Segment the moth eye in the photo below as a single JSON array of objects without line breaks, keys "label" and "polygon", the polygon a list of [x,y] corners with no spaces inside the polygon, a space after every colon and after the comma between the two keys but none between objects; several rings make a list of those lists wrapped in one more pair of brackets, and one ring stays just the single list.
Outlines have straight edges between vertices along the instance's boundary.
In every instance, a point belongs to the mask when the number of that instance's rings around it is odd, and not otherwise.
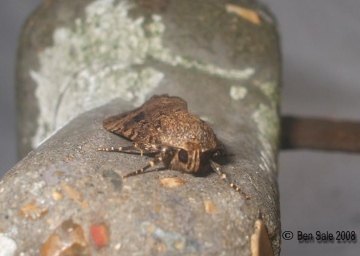
[{"label": "moth eye", "polygon": [[220,156],[220,151],[215,151],[217,152],[213,153],[212,157],[216,157]]},{"label": "moth eye", "polygon": [[187,151],[186,151],[182,149],[181,149],[178,154],[178,157],[181,162],[186,163],[187,163],[188,159],[188,155]]}]

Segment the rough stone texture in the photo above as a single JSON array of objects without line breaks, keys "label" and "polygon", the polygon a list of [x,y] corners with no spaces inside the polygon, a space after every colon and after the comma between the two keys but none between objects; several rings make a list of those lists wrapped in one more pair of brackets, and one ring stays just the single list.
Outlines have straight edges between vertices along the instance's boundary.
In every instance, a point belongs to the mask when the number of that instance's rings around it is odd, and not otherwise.
[{"label": "rough stone texture", "polygon": [[[218,111],[209,115],[213,121],[213,127],[230,151],[234,154],[227,163],[223,163],[224,171],[252,198],[247,201],[239,194],[234,191],[214,173],[210,172],[204,178],[169,170],[149,173],[132,177],[122,181],[120,175],[144,166],[150,159],[142,156],[96,151],[99,146],[129,145],[129,142],[106,131],[101,124],[103,117],[133,108],[130,104],[119,100],[105,107],[86,113],[72,122],[31,153],[14,167],[3,179],[0,184],[0,234],[11,239],[18,245],[16,253],[25,252],[29,255],[37,255],[43,244],[60,224],[69,220],[81,226],[85,234],[90,252],[95,253],[97,248],[91,242],[90,227],[103,222],[110,230],[109,244],[101,249],[102,255],[116,255],[120,252],[125,255],[169,255],[183,254],[194,255],[250,255],[250,237],[253,232],[254,223],[260,210],[272,236],[274,249],[278,255],[280,227],[278,197],[274,165],[267,166],[263,159],[265,153],[256,122],[246,121],[239,126],[238,121],[250,119],[239,103],[238,108],[233,110],[237,118]],[[162,179],[175,177],[182,180],[184,184],[174,187],[164,186]],[[196,107],[195,101],[189,101],[189,106],[196,114],[202,106],[206,110],[211,104]],[[270,156],[265,156],[266,161],[275,161]]]},{"label": "rough stone texture", "polygon": [[[7,244],[16,245],[16,254],[23,252],[33,256],[45,251],[50,241],[57,241],[57,247],[64,251],[109,255],[132,255],[137,253],[144,255],[250,255],[250,237],[254,230],[254,223],[260,211],[268,228],[275,253],[280,254],[280,222],[277,181],[277,162],[279,119],[278,115],[280,68],[278,42],[274,21],[264,8],[253,1],[237,1],[231,5],[225,1],[184,1],[80,1],[47,1],[30,18],[22,34],[18,72],[18,91],[20,135],[20,150],[23,155],[45,138],[84,111],[101,105],[115,98],[120,98],[110,104],[76,118],[26,157],[3,178],[0,185],[0,238]],[[223,164],[226,174],[252,198],[246,202],[213,172],[201,178],[173,171],[152,172],[122,181],[118,173],[123,174],[143,166],[150,160],[146,157],[95,151],[99,147],[126,145],[130,143],[104,130],[101,125],[102,118],[132,109],[154,94],[164,93],[179,96],[187,100],[190,112],[198,115],[210,124],[220,139],[234,155]],[[162,178],[175,178],[180,186],[166,186]],[[94,227],[106,227],[108,234],[93,234]]]}]

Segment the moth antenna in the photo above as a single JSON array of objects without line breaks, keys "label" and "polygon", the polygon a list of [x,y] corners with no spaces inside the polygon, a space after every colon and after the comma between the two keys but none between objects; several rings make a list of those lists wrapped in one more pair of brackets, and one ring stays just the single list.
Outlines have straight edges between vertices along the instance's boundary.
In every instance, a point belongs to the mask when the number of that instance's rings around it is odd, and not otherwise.
[{"label": "moth antenna", "polygon": [[246,194],[237,186],[228,179],[226,174],[221,170],[221,166],[215,162],[211,160],[210,159],[210,164],[213,170],[219,175],[221,179],[228,183],[233,189],[241,194],[246,200],[250,199],[250,197]]},{"label": "moth antenna", "polygon": [[116,147],[100,148],[96,149],[99,151],[114,152],[118,152],[132,154],[140,154],[140,155],[157,153],[160,151],[156,148],[152,147],[151,148],[146,146],[147,145],[143,144],[134,143],[134,145],[130,146],[120,147]]},{"label": "moth antenna", "polygon": [[[108,147],[100,148],[100,147],[96,150],[100,151],[113,152],[124,152],[125,149],[129,147]],[[137,152],[139,152],[138,148],[137,150],[136,148]]]}]

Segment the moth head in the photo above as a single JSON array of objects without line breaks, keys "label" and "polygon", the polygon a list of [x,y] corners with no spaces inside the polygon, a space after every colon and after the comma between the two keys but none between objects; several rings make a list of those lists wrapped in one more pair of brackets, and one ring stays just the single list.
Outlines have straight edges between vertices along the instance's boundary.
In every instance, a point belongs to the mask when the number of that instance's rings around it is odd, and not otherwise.
[{"label": "moth head", "polygon": [[180,148],[175,148],[174,154],[170,162],[170,169],[177,170],[190,173],[195,173],[209,165],[210,161],[208,160],[215,158],[220,157],[226,153],[225,149],[219,143],[220,147],[213,148],[205,151],[201,148],[200,143],[197,141],[193,142],[187,142]]},{"label": "moth head", "polygon": [[185,172],[193,173],[198,171],[200,167],[200,154],[201,154],[200,150],[187,150],[180,148],[175,152],[174,156],[171,161],[170,164],[171,169],[178,170]]}]

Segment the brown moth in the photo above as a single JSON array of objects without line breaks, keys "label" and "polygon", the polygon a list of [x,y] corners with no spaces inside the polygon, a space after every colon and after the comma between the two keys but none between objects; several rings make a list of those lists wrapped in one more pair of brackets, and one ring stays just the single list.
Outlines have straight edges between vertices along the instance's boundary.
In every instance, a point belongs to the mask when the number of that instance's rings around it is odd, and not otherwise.
[{"label": "brown moth", "polygon": [[117,152],[146,155],[151,155],[155,158],[144,167],[136,171],[125,174],[122,178],[125,178],[143,173],[151,167],[163,162],[165,168],[188,173],[196,173],[210,164],[211,168],[224,180],[233,188],[240,193],[247,199],[250,198],[227,178],[226,174],[221,171],[221,166],[213,160],[216,158],[227,155],[225,148],[208,124],[195,115],[188,112],[187,103],[179,97],[173,97],[166,95],[154,96],[137,109],[121,114],[107,118],[102,122],[105,129],[115,134],[123,137],[134,142],[133,146],[123,147],[98,148],[99,151]]}]

